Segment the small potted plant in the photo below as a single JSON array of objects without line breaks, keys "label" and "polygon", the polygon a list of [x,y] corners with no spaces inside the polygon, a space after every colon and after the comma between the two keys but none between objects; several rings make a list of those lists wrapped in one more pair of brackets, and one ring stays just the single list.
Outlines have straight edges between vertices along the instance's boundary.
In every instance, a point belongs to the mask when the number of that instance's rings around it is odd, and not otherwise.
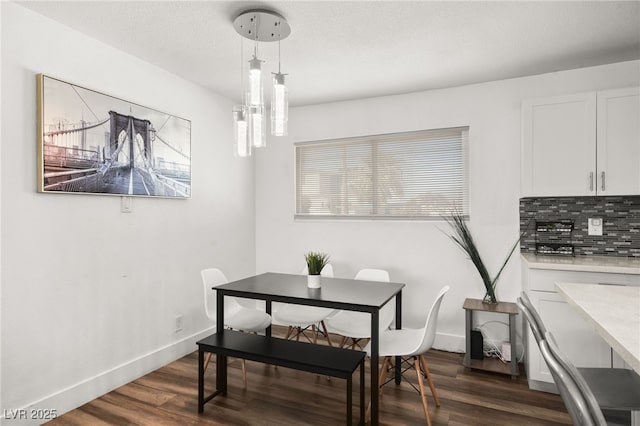
[{"label": "small potted plant", "polygon": [[327,254],[323,253],[311,251],[305,254],[305,259],[307,264],[308,272],[308,288],[320,288],[320,275],[322,270],[328,262],[329,258]]}]

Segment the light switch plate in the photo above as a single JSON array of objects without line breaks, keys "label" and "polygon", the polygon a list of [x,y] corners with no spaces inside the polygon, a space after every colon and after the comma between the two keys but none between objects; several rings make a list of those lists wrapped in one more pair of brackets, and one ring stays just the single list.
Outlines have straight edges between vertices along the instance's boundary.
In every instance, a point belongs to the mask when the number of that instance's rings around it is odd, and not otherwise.
[{"label": "light switch plate", "polygon": [[602,218],[588,218],[588,235],[591,236],[602,236],[603,234],[603,222]]}]

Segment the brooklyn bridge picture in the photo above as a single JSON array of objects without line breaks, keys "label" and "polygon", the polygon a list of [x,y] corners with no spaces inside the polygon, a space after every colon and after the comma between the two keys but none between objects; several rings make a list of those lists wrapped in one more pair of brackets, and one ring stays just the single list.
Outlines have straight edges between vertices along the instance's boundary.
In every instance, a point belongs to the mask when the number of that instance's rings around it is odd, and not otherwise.
[{"label": "brooklyn bridge picture", "polygon": [[188,198],[191,194],[191,179],[190,142],[191,124],[188,120],[39,74],[37,79],[38,109],[38,192],[48,192],[107,194]]}]

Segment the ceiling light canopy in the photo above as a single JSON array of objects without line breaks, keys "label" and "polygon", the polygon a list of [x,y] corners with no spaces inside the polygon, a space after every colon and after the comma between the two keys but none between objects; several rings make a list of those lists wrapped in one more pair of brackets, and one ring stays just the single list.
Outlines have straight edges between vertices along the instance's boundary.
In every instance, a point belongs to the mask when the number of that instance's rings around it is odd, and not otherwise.
[{"label": "ceiling light canopy", "polygon": [[[238,156],[251,156],[251,147],[266,147],[266,123],[263,93],[263,81],[262,65],[264,61],[260,60],[258,56],[258,48],[259,42],[279,42],[291,33],[290,26],[282,16],[272,11],[262,9],[243,11],[233,22],[234,28],[241,36],[254,42],[253,56],[248,62],[247,71],[245,71],[243,44],[241,44],[242,105],[235,106],[233,110],[234,125],[235,151]],[[275,136],[282,136],[287,134],[288,109],[288,94],[285,84],[285,74],[281,73],[280,66],[280,46],[278,46],[278,73],[273,73],[272,86],[271,109],[271,134]],[[247,75],[247,84],[245,89],[245,75]]]}]

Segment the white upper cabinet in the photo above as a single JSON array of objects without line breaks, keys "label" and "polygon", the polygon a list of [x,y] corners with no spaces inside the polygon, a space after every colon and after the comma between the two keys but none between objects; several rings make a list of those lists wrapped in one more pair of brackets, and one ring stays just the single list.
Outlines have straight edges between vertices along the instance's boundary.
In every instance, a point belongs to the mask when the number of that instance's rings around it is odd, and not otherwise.
[{"label": "white upper cabinet", "polygon": [[638,87],[585,93],[542,99],[524,100],[522,107],[522,174],[521,178],[522,196],[574,196],[597,195],[640,195],[640,99]]},{"label": "white upper cabinet", "polygon": [[598,92],[597,119],[597,169],[598,181],[597,194],[602,195],[640,195],[640,88],[627,88]]}]

